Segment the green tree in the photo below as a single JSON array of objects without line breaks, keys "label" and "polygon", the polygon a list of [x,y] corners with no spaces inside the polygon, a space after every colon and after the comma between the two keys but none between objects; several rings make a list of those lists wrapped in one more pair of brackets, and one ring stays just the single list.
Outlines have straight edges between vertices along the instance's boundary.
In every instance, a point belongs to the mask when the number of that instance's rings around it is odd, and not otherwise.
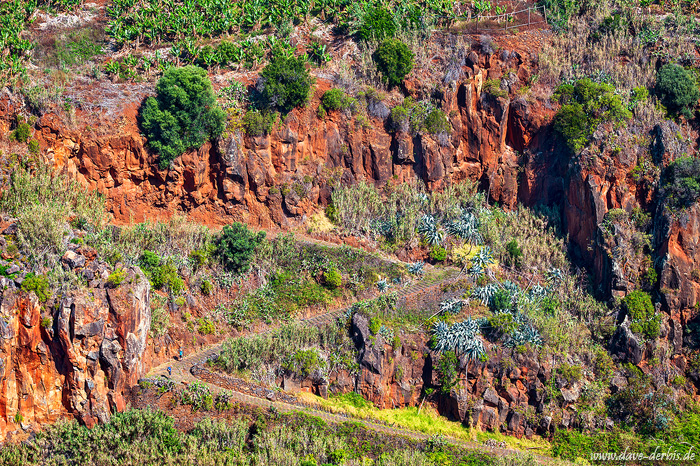
[{"label": "green tree", "polygon": [[660,69],[657,75],[656,89],[663,103],[671,112],[682,115],[689,119],[693,117],[693,111],[696,106],[700,97],[700,91],[698,88],[698,84],[692,72],[685,69],[681,66],[676,64],[667,64]]},{"label": "green tree", "polygon": [[405,77],[413,68],[414,55],[403,42],[396,39],[385,39],[379,46],[372,56],[378,70],[381,74],[384,81],[391,87],[400,85],[403,81]]},{"label": "green tree", "polygon": [[577,81],[574,85],[568,84],[560,85],[555,94],[562,105],[554,120],[554,128],[566,141],[572,152],[577,153],[587,145],[590,137],[600,124],[608,122],[619,124],[631,118],[632,114],[626,107],[612,85],[594,82],[588,78]]},{"label": "green tree", "polygon": [[235,273],[246,273],[250,268],[250,264],[255,248],[265,239],[265,232],[256,233],[248,229],[248,227],[240,223],[236,222],[228,226],[224,227],[221,234],[216,241],[216,254],[226,269]]},{"label": "green tree", "polygon": [[140,124],[147,138],[149,146],[159,155],[159,165],[161,169],[167,168],[172,161],[187,150],[199,147],[207,141],[217,137],[223,132],[226,120],[226,113],[217,105],[211,85],[205,70],[195,66],[188,66],[180,68],[169,68],[156,85],[156,96],[147,98],[142,106],[140,114]]},{"label": "green tree", "polygon": [[267,109],[276,109],[284,113],[288,113],[294,108],[306,105],[308,101],[312,80],[305,66],[305,60],[301,58],[277,56],[265,67],[261,73],[260,91],[262,103]]}]

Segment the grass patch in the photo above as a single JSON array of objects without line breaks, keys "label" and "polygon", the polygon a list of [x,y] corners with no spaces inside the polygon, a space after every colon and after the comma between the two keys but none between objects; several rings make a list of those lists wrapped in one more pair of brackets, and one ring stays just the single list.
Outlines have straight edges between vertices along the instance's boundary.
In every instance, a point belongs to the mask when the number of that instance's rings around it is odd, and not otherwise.
[{"label": "grass patch", "polygon": [[482,442],[489,438],[494,438],[499,441],[505,441],[511,448],[526,450],[535,449],[541,454],[548,454],[552,451],[549,443],[539,438],[534,438],[533,440],[519,439],[498,433],[487,433],[465,427],[461,422],[451,421],[441,415],[430,406],[424,406],[419,415],[417,407],[409,407],[397,409],[379,409],[375,407],[356,393],[350,393],[324,399],[310,393],[300,393],[296,395],[306,402],[336,414],[346,414],[361,419],[384,422],[395,427],[423,433],[429,435],[442,435],[461,440]]}]

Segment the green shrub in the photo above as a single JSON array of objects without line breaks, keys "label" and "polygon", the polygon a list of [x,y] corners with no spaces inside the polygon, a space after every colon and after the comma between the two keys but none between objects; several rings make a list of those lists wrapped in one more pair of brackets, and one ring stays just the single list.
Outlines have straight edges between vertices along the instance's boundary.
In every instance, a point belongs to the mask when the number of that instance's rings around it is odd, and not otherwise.
[{"label": "green shrub", "polygon": [[508,97],[508,91],[501,88],[501,79],[487,79],[483,85],[483,91],[492,96],[499,98],[504,98]]},{"label": "green shrub", "polygon": [[200,286],[200,290],[203,295],[211,295],[213,291],[213,285],[211,281],[207,280],[203,280]]},{"label": "green shrub", "polygon": [[520,265],[523,254],[522,250],[518,244],[517,239],[513,239],[506,244],[506,250],[508,253],[508,259],[507,261],[509,265],[513,265],[518,266]]},{"label": "green shrub", "polygon": [[48,329],[52,327],[53,323],[53,319],[51,317],[45,316],[47,317],[43,317],[41,321],[41,327],[45,329]]},{"label": "green shrub", "polygon": [[666,64],[657,73],[656,91],[663,103],[671,112],[682,115],[689,119],[693,117],[693,111],[697,104],[700,97],[700,91],[698,88],[698,84],[692,72],[676,64]]},{"label": "green shrub", "polygon": [[566,141],[571,151],[578,152],[586,146],[590,137],[600,124],[611,122],[618,124],[631,118],[632,114],[623,103],[621,97],[615,93],[615,89],[612,85],[594,82],[588,78],[577,81],[574,85],[566,84],[559,86],[555,93],[555,98],[558,98],[562,105],[554,120],[554,128]]},{"label": "green shrub", "polygon": [[572,384],[581,380],[583,376],[583,370],[581,366],[577,365],[569,365],[564,363],[560,365],[557,369],[557,373],[565,380],[567,384]]},{"label": "green shrub", "polygon": [[148,278],[154,289],[161,289],[167,286],[170,291],[175,294],[179,294],[184,288],[184,281],[179,275],[177,269],[172,263],[162,261],[158,255],[152,252],[147,250],[141,256],[139,260],[139,264]]},{"label": "green shrub", "polygon": [[48,281],[46,276],[42,275],[37,275],[31,272],[26,275],[24,280],[21,285],[21,289],[26,292],[34,292],[38,299],[42,302],[48,300],[49,296]]},{"label": "green shrub", "polygon": [[451,352],[446,352],[441,355],[438,361],[437,367],[438,377],[438,383],[440,386],[440,392],[443,394],[449,394],[451,390],[458,382],[458,372],[459,362],[455,354]]},{"label": "green shrub", "polygon": [[491,309],[494,311],[503,310],[507,310],[511,309],[512,305],[511,295],[509,291],[499,288],[493,295],[491,302]]},{"label": "green shrub", "polygon": [[370,319],[369,328],[370,332],[374,335],[378,333],[381,328],[382,324],[381,320],[377,317],[374,317]]},{"label": "green shrub", "polygon": [[296,107],[301,107],[306,105],[308,101],[311,85],[313,81],[306,68],[304,59],[300,58],[279,56],[272,59],[260,74],[262,82],[261,99],[264,106],[268,109],[276,109],[286,114]]},{"label": "green shrub", "polygon": [[203,335],[209,335],[215,333],[215,325],[210,319],[200,318],[198,324],[198,332]]},{"label": "green shrub", "polygon": [[38,140],[34,139],[30,139],[28,143],[28,148],[30,153],[34,155],[38,155],[40,151],[40,146]]},{"label": "green shrub", "polygon": [[446,260],[447,256],[447,250],[443,247],[438,245],[434,245],[431,249],[429,254],[431,258],[432,259],[439,262]]},{"label": "green shrub", "polygon": [[407,131],[409,127],[410,110],[403,106],[399,105],[391,109],[389,120],[389,125],[391,130],[395,132],[400,131]]},{"label": "green shrub", "polygon": [[342,277],[341,272],[335,267],[330,270],[324,273],[324,282],[329,288],[334,289],[341,287],[342,283]]},{"label": "green shrub", "polygon": [[206,71],[196,66],[187,66],[180,68],[169,68],[156,84],[156,97],[147,98],[140,111],[140,125],[146,136],[150,147],[159,155],[159,164],[161,169],[167,168],[171,161],[189,149],[198,148],[208,140],[219,136],[224,130],[227,114],[218,106]]},{"label": "green shrub", "polygon": [[346,94],[340,89],[335,88],[327,91],[322,95],[321,101],[323,108],[328,111],[331,111],[350,108],[355,104],[355,100]]},{"label": "green shrub", "polygon": [[31,126],[22,119],[18,119],[18,123],[16,128],[11,134],[10,138],[20,143],[26,143],[29,139],[31,135]]},{"label": "green shrub", "polygon": [[383,80],[391,87],[400,85],[403,81],[405,77],[413,68],[414,55],[405,44],[398,40],[394,39],[385,39],[379,46],[372,56],[373,60],[382,76]]},{"label": "green shrub", "polygon": [[431,134],[442,133],[447,132],[450,128],[450,126],[446,114],[442,110],[435,108],[430,111],[427,115],[425,119],[424,126],[426,131]]},{"label": "green shrub", "polygon": [[361,24],[356,33],[358,39],[366,41],[373,39],[380,40],[393,37],[397,28],[392,15],[384,6],[377,6],[368,8],[363,17]]},{"label": "green shrub", "polygon": [[274,121],[274,114],[269,112],[265,113],[257,110],[248,110],[243,117],[243,125],[247,135],[257,137],[262,136],[270,132]]},{"label": "green shrub", "polygon": [[120,268],[115,270],[109,275],[107,279],[107,283],[109,286],[114,288],[119,286],[123,282],[126,277],[126,269]]},{"label": "green shrub", "polygon": [[646,338],[654,339],[658,337],[660,332],[660,317],[656,313],[650,295],[642,291],[637,290],[628,294],[622,301],[623,305],[629,316],[631,321],[630,329],[635,333],[644,335]]},{"label": "green shrub", "polygon": [[663,179],[663,192],[668,206],[672,208],[685,208],[690,206],[696,202],[700,197],[700,159],[690,156],[685,156],[677,159],[666,167]]},{"label": "green shrub", "polygon": [[231,225],[224,227],[221,234],[216,240],[216,248],[215,252],[217,256],[226,269],[237,274],[244,273],[249,270],[255,248],[265,239],[265,232],[256,233],[250,230],[243,224],[236,222]]}]

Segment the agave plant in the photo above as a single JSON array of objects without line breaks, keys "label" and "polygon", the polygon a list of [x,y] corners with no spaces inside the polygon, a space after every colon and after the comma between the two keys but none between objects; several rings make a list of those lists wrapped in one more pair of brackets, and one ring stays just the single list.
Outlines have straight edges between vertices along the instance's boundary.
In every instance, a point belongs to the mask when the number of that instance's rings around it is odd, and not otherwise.
[{"label": "agave plant", "polygon": [[383,219],[376,219],[371,222],[370,227],[377,234],[389,239],[393,236],[393,226],[391,222],[387,220]]},{"label": "agave plant", "polygon": [[377,287],[380,292],[381,293],[387,292],[386,291],[390,288],[388,287],[390,286],[386,279],[380,279],[376,284]]},{"label": "agave plant", "polygon": [[472,264],[481,266],[483,268],[487,267],[495,262],[493,256],[490,246],[483,246],[472,260]]},{"label": "agave plant", "polygon": [[527,344],[530,344],[534,346],[541,346],[543,342],[539,333],[530,323],[526,323],[519,326],[507,339],[504,343],[504,346],[511,348]]},{"label": "agave plant", "polygon": [[458,237],[467,241],[471,244],[481,244],[483,240],[479,228],[478,219],[474,214],[465,211],[459,218],[453,220],[446,225],[446,229],[449,234],[453,236]]},{"label": "agave plant", "polygon": [[483,286],[473,288],[470,296],[480,301],[482,304],[487,306],[490,305],[492,299],[495,293],[498,289],[497,285],[492,284],[488,284]]},{"label": "agave plant", "polygon": [[427,242],[431,245],[438,245],[443,241],[444,237],[444,233],[438,229],[436,219],[431,215],[425,215],[422,219],[417,229],[418,233],[422,235]]},{"label": "agave plant", "polygon": [[546,272],[546,276],[547,282],[549,287],[553,287],[558,285],[564,279],[564,274],[562,270],[557,268],[553,268]]},{"label": "agave plant", "polygon": [[445,323],[441,321],[436,322],[432,329],[435,342],[435,350],[441,352],[452,351],[466,355],[469,360],[480,358],[485,353],[482,340],[478,337],[480,326],[478,321],[469,318],[466,320],[449,326]]},{"label": "agave plant", "polygon": [[381,336],[383,338],[384,342],[391,342],[394,338],[394,334],[393,330],[383,325],[382,325],[379,330],[377,334]]},{"label": "agave plant", "polygon": [[414,275],[420,275],[424,274],[424,262],[420,261],[418,261],[408,265],[407,268],[408,272]]},{"label": "agave plant", "polygon": [[459,299],[453,298],[440,302],[439,309],[439,314],[444,314],[442,315],[449,314],[453,315],[460,312],[464,305],[463,301]]},{"label": "agave plant", "polygon": [[477,264],[472,264],[468,271],[470,277],[471,277],[475,280],[477,280],[480,276],[484,274],[484,269],[481,265]]}]

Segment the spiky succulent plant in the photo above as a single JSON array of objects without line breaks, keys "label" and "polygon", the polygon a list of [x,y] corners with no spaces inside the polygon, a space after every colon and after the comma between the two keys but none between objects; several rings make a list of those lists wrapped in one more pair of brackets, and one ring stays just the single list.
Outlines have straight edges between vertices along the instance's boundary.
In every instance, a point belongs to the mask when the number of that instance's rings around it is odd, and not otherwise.
[{"label": "spiky succulent plant", "polygon": [[468,318],[467,320],[456,323],[450,326],[441,321],[436,322],[432,328],[435,344],[434,349],[439,352],[454,351],[459,354],[463,354],[470,360],[481,358],[485,353],[483,342],[478,334],[480,327],[477,321]]},{"label": "spiky succulent plant", "polygon": [[492,284],[488,284],[483,286],[473,288],[470,296],[478,300],[484,305],[488,306],[491,302],[494,295],[498,289],[497,285]]},{"label": "spiky succulent plant", "polygon": [[377,287],[380,292],[381,293],[387,292],[386,291],[390,288],[388,287],[390,286],[386,279],[380,279],[376,284]]},{"label": "spiky succulent plant", "polygon": [[460,312],[464,305],[463,300],[453,298],[440,302],[439,309],[439,313],[444,315],[445,314],[450,314],[454,315]]},{"label": "spiky succulent plant", "polygon": [[530,344],[534,346],[542,346],[542,339],[538,331],[529,323],[521,324],[504,342],[504,346],[513,348],[521,345]]},{"label": "spiky succulent plant", "polygon": [[479,251],[472,260],[472,265],[477,265],[483,268],[487,267],[495,262],[493,256],[490,246],[483,246]]},{"label": "spiky succulent plant", "polygon": [[408,265],[407,268],[408,272],[414,275],[422,275],[424,272],[424,262],[420,261],[418,261]]},{"label": "spiky succulent plant", "polygon": [[428,244],[433,245],[437,245],[443,242],[444,237],[444,233],[438,229],[437,221],[434,216],[430,215],[424,215],[417,229],[418,233],[421,234]]},{"label": "spiky succulent plant", "polygon": [[472,213],[464,211],[461,216],[449,222],[446,226],[447,232],[451,235],[465,240],[472,244],[481,244],[483,240],[479,228],[478,218]]}]

